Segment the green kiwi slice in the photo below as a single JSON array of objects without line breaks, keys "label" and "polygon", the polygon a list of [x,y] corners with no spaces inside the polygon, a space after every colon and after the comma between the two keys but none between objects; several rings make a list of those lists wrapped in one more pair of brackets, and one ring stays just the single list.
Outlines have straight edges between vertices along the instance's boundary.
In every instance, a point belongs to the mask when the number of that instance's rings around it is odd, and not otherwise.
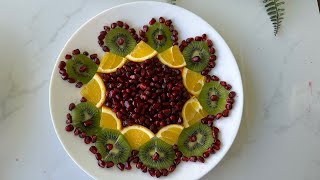
[{"label": "green kiwi slice", "polygon": [[[210,147],[211,147],[214,142],[214,139],[212,135],[212,130],[209,126],[205,125],[200,122],[197,123],[187,128],[183,129],[178,139],[178,148],[182,153],[183,155],[188,157],[195,156],[202,156],[205,151]],[[194,136],[196,137],[196,141],[192,142],[190,140],[190,136]]]},{"label": "green kiwi slice", "polygon": [[[98,151],[102,156],[103,161],[111,161],[115,163],[115,164],[120,163],[126,162],[131,154],[131,148],[128,142],[124,136],[119,131],[107,128],[102,130],[98,133],[96,144]],[[113,144],[113,149],[109,150],[105,147],[109,144]]]},{"label": "green kiwi slice", "polygon": [[164,24],[157,22],[155,24],[151,25],[146,33],[147,41],[148,44],[159,53],[160,53],[166,50],[172,46],[173,44],[171,37],[172,35],[169,28]]},{"label": "green kiwi slice", "polygon": [[[160,139],[156,137],[155,137],[140,147],[138,156],[143,164],[150,168],[154,168],[159,169],[168,168],[172,165],[174,164],[175,154],[175,150],[174,152],[173,147]],[[155,153],[158,153],[158,157],[159,156],[157,160],[154,160],[153,155],[154,157]]]},{"label": "green kiwi slice", "polygon": [[71,113],[72,115],[73,124],[76,128],[80,128],[82,132],[85,132],[87,136],[88,135],[90,136],[96,134],[100,129],[101,110],[99,109],[93,104],[89,102],[84,102],[77,104],[75,108],[73,109]]},{"label": "green kiwi slice", "polygon": [[111,29],[107,34],[105,38],[105,42],[106,46],[110,49],[110,52],[118,55],[122,57],[124,57],[133,51],[133,50],[137,44],[135,39],[133,37],[128,30],[123,28],[117,27],[118,28]]},{"label": "green kiwi slice", "polygon": [[[210,58],[210,54],[208,44],[203,41],[193,41],[187,45],[184,49],[183,51],[183,55],[185,59],[187,68],[196,72],[200,72],[206,68],[209,62]],[[199,62],[195,62],[192,60],[195,56],[199,56],[200,60]]]},{"label": "green kiwi slice", "polygon": [[[212,115],[215,115],[223,112],[227,103],[226,101],[228,98],[228,96],[229,92],[217,81],[212,81],[214,82],[206,83],[205,83],[202,89],[198,98],[199,101],[202,106],[206,112]],[[214,95],[218,97],[219,98],[215,101],[212,101],[211,98],[212,95]]]},{"label": "green kiwi slice", "polygon": [[[84,84],[88,83],[92,78],[96,72],[98,68],[97,64],[94,62],[88,57],[82,54],[78,54],[80,55],[75,55],[71,58],[73,59],[68,60],[66,64],[67,72],[69,76],[70,77],[79,81],[83,83]],[[84,66],[88,69],[86,71],[82,72],[80,71],[80,67],[81,67]]]}]

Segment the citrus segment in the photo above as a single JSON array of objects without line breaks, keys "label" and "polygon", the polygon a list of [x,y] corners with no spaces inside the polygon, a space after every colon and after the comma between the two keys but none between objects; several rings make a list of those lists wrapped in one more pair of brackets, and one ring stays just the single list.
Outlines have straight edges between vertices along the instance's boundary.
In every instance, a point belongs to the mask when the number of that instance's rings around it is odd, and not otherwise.
[{"label": "citrus segment", "polygon": [[188,127],[196,123],[197,122],[201,121],[201,119],[207,116],[207,113],[205,112],[197,99],[198,98],[193,97],[187,101],[184,105],[182,111],[182,115],[185,127]]},{"label": "citrus segment", "polygon": [[166,142],[167,143],[172,145],[176,143],[178,139],[180,134],[184,127],[180,125],[174,124],[166,126],[159,130],[157,134],[155,135],[158,137],[162,140]]},{"label": "citrus segment", "polygon": [[105,100],[106,96],[105,97],[106,91],[106,89],[103,81],[99,75],[97,74],[95,74],[92,80],[90,80],[88,84],[85,85],[81,91],[81,95],[87,99],[90,102],[96,105],[96,107],[100,108],[103,104]]},{"label": "citrus segment", "polygon": [[158,55],[159,60],[164,64],[172,68],[180,68],[185,66],[186,64],[186,63],[182,54],[178,46],[176,45],[170,48],[159,54]]},{"label": "citrus segment", "polygon": [[119,68],[120,68],[125,64],[126,60],[126,58],[121,57],[115,54],[108,52],[106,52],[98,68],[97,72],[104,73],[109,73],[114,72]]},{"label": "citrus segment", "polygon": [[140,41],[131,53],[126,56],[127,58],[128,59],[135,62],[140,62],[144,61],[153,57],[157,54],[157,51],[156,51],[147,44],[145,42],[141,41]]},{"label": "citrus segment", "polygon": [[154,133],[147,128],[143,126],[139,125],[132,125],[134,126],[130,126],[123,129],[122,132],[128,141],[132,148],[133,149],[138,150],[140,146],[144,144],[149,141],[149,140],[155,136]]},{"label": "citrus segment", "polygon": [[182,71],[183,83],[185,87],[188,91],[190,93],[193,95],[198,96],[200,93],[203,86],[205,82],[205,77],[198,73],[190,70],[188,68],[184,68]]},{"label": "citrus segment", "polygon": [[106,107],[103,106],[102,109],[100,124],[100,127],[105,128],[113,129],[118,130],[120,130],[122,128],[122,124],[120,119],[118,119],[116,115],[110,108]]}]

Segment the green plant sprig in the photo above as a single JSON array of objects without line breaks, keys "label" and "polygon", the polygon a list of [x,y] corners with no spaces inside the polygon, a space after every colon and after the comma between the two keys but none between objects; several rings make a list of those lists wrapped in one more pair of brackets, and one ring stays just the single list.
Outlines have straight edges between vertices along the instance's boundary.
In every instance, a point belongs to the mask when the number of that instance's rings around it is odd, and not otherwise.
[{"label": "green plant sprig", "polygon": [[265,5],[266,10],[274,27],[274,35],[276,36],[278,33],[283,19],[285,9],[280,7],[286,3],[284,1],[278,0],[264,0],[263,2]]}]

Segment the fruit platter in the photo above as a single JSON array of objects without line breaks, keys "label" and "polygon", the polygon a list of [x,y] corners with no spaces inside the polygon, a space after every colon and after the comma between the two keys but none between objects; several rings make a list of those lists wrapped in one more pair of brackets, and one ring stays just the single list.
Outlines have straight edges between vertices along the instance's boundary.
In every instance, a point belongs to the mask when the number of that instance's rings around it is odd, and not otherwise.
[{"label": "fruit platter", "polygon": [[[90,168],[84,168],[85,164],[79,166],[89,173],[99,171],[99,175],[92,176],[101,178],[113,173],[118,175],[113,177],[121,177],[121,172],[127,172],[126,177],[130,177],[135,171],[140,171],[139,176],[145,176],[157,178],[164,177],[176,177],[186,166],[193,167],[203,167],[215,158],[216,163],[224,156],[219,152],[222,148],[225,154],[234,139],[236,132],[232,134],[232,140],[227,140],[227,147],[223,148],[224,142],[222,136],[226,122],[233,119],[242,113],[242,84],[239,93],[232,80],[228,81],[214,70],[220,65],[221,58],[219,46],[213,35],[206,30],[196,35],[186,33],[174,20],[179,20],[166,14],[151,17],[139,27],[132,22],[125,18],[103,21],[103,12],[94,23],[94,34],[87,37],[95,36],[93,48],[90,43],[68,43],[60,55],[53,73],[52,81],[60,83],[59,88],[54,88],[51,81],[50,102],[53,122],[59,138],[67,151],[76,162],[80,155],[85,156],[86,162],[82,161],[81,165],[90,161]],[[237,129],[241,120],[237,120],[231,129]],[[59,118],[53,115],[55,110],[59,109]],[[71,148],[75,142],[77,147],[81,147],[81,151],[76,151],[76,147]],[[61,104],[52,102],[58,97]],[[58,96],[58,92],[63,93],[65,89],[68,93]],[[76,37],[85,34],[77,32]],[[65,139],[69,139],[68,148]],[[181,34],[186,38],[181,40]],[[140,3],[131,3],[135,6]]]}]

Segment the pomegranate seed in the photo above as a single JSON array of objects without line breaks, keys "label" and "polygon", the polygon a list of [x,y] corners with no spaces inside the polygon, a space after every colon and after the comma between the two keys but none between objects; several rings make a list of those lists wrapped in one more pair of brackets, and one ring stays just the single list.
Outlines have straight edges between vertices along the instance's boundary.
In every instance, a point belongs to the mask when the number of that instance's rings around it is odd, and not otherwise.
[{"label": "pomegranate seed", "polygon": [[218,138],[215,143],[215,145],[220,146],[221,144],[221,142]]},{"label": "pomegranate seed", "polygon": [[155,175],[155,171],[152,167],[150,170],[149,168],[149,172],[150,176],[154,177]]},{"label": "pomegranate seed", "polygon": [[208,152],[204,152],[203,155],[204,158],[208,158],[210,155],[210,153]]},{"label": "pomegranate seed", "polygon": [[171,165],[169,168],[169,172],[172,172],[170,173],[174,172],[174,171],[176,167],[175,165]]},{"label": "pomegranate seed", "polygon": [[94,61],[98,66],[100,64],[100,60],[97,58],[95,58]]},{"label": "pomegranate seed", "polygon": [[66,126],[65,129],[68,133],[69,132],[73,131],[74,127],[74,126],[70,124]]},{"label": "pomegranate seed", "polygon": [[214,127],[213,130],[215,134],[218,134],[219,133],[219,129],[216,127]]},{"label": "pomegranate seed", "polygon": [[66,122],[66,124],[71,124],[72,122],[72,120],[67,119]]},{"label": "pomegranate seed", "polygon": [[111,26],[112,30],[113,29],[117,27],[117,23],[112,23]]},{"label": "pomegranate seed", "polygon": [[149,23],[150,25],[154,25],[152,24],[156,23],[156,19],[152,18]]},{"label": "pomegranate seed", "polygon": [[174,161],[175,166],[176,165],[180,164],[181,160],[181,158],[176,159]]},{"label": "pomegranate seed", "polygon": [[136,158],[133,158],[132,162],[134,163],[138,163],[139,161],[139,157],[134,157]]},{"label": "pomegranate seed", "polygon": [[163,40],[164,38],[164,36],[162,35],[158,35],[157,38],[159,41]]},{"label": "pomegranate seed", "polygon": [[185,156],[184,156],[180,159],[183,161],[188,162],[189,160],[189,158]]},{"label": "pomegranate seed", "polygon": [[194,56],[192,59],[193,62],[200,62],[200,60],[201,60],[199,56]]},{"label": "pomegranate seed", "polygon": [[84,122],[83,121],[83,125],[86,127],[92,126],[93,124],[93,120],[88,120]]},{"label": "pomegranate seed", "polygon": [[75,83],[76,81],[76,80],[72,78],[68,78],[68,82],[71,83]]},{"label": "pomegranate seed", "polygon": [[219,97],[217,95],[213,95],[210,97],[211,101],[218,101]]},{"label": "pomegranate seed", "polygon": [[213,120],[208,120],[208,124],[207,122],[208,126],[212,127],[213,125]]},{"label": "pomegranate seed", "polygon": [[82,82],[77,82],[79,83],[76,83],[75,87],[80,88],[84,85],[83,84]]},{"label": "pomegranate seed", "polygon": [[208,147],[208,151],[210,154],[214,154],[215,153],[214,149],[210,147],[209,149]]},{"label": "pomegranate seed", "polygon": [[119,170],[123,171],[125,167],[126,166],[122,163],[118,163],[117,166]]},{"label": "pomegranate seed", "polygon": [[182,153],[179,151],[178,151],[175,153],[177,158],[178,158],[182,157]]},{"label": "pomegranate seed", "polygon": [[97,138],[97,137],[98,136],[94,135],[93,134],[91,142],[94,143],[96,142]]},{"label": "pomegranate seed", "polygon": [[202,41],[202,37],[200,36],[196,36],[195,39],[195,41]]},{"label": "pomegranate seed", "polygon": [[219,81],[220,80],[219,77],[218,77],[214,75],[211,76],[211,77],[213,81]]},{"label": "pomegranate seed", "polygon": [[167,169],[162,169],[161,171],[163,176],[167,176],[169,173]]},{"label": "pomegranate seed", "polygon": [[209,40],[207,40],[207,44],[210,48],[211,46],[212,48],[213,44],[212,40],[207,39]]},{"label": "pomegranate seed", "polygon": [[161,172],[158,170],[157,169],[155,173],[157,178],[159,178],[161,176]]},{"label": "pomegranate seed", "polygon": [[228,117],[229,115],[229,110],[225,109],[222,114],[223,117]]},{"label": "pomegranate seed", "polygon": [[189,141],[193,142],[197,141],[197,137],[193,135],[194,136],[190,136],[189,139]]},{"label": "pomegranate seed", "polygon": [[59,66],[58,65],[59,69],[64,69],[66,65],[67,64],[63,61],[60,61]]},{"label": "pomegranate seed", "polygon": [[80,72],[84,72],[87,71],[87,66],[84,65],[80,67],[79,70]]},{"label": "pomegranate seed", "polygon": [[113,148],[113,144],[107,144],[106,147],[107,150],[111,151]]},{"label": "pomegranate seed", "polygon": [[113,167],[114,165],[115,164],[111,161],[109,161],[106,163],[106,167],[109,168]]},{"label": "pomegranate seed", "polygon": [[165,19],[162,17],[160,17],[159,20],[160,23],[165,23]]},{"label": "pomegranate seed", "polygon": [[68,74],[64,75],[66,76],[62,76],[63,81],[64,80],[67,80],[68,78]]},{"label": "pomegranate seed", "polygon": [[220,146],[216,145],[211,146],[214,148],[212,149],[219,150],[220,150]]},{"label": "pomegranate seed", "polygon": [[143,29],[146,33],[148,30],[148,25],[144,25],[143,28]]},{"label": "pomegranate seed", "polygon": [[207,39],[207,35],[205,34],[202,35],[202,40],[206,41],[205,40]]},{"label": "pomegranate seed", "polygon": [[133,169],[132,168],[130,164],[130,162],[126,162],[125,165],[125,169],[129,170]]},{"label": "pomegranate seed", "polygon": [[202,163],[206,162],[205,161],[205,159],[204,158],[200,156],[199,158],[198,156],[198,161]]},{"label": "pomegranate seed", "polygon": [[78,136],[81,138],[85,138],[86,137],[86,133],[84,132],[80,132],[82,133]]},{"label": "pomegranate seed", "polygon": [[226,86],[228,84],[224,81],[222,81],[219,83],[223,86]]},{"label": "pomegranate seed", "polygon": [[68,54],[66,54],[65,57],[66,60],[68,60],[72,58],[72,55]]},{"label": "pomegranate seed", "polygon": [[86,136],[84,139],[85,144],[90,144],[92,139],[90,136]]},{"label": "pomegranate seed", "polygon": [[90,60],[91,58],[92,60],[96,58],[97,58],[97,54],[91,54],[90,56]]},{"label": "pomegranate seed", "polygon": [[232,104],[234,103],[234,99],[232,99],[228,98],[227,101],[227,103]]},{"label": "pomegranate seed", "polygon": [[139,152],[136,150],[132,150],[131,152],[132,156],[137,156]]},{"label": "pomegranate seed", "polygon": [[104,30],[107,32],[111,31],[110,30],[110,27],[108,26],[104,26]]},{"label": "pomegranate seed", "polygon": [[212,46],[209,50],[210,53],[213,54],[215,53],[215,50]]},{"label": "pomegranate seed", "polygon": [[70,103],[69,108],[70,112],[71,111],[76,107],[74,103]]},{"label": "pomegranate seed", "polygon": [[172,21],[170,20],[166,20],[165,24],[166,26],[170,26],[172,23]]},{"label": "pomegranate seed", "polygon": [[97,160],[101,160],[102,158],[101,154],[100,153],[96,153],[95,156]]},{"label": "pomegranate seed", "polygon": [[71,54],[76,55],[80,54],[80,50],[78,49],[76,49],[71,52],[73,53]]},{"label": "pomegranate seed", "polygon": [[123,27],[124,23],[121,21],[117,21],[117,25],[120,27]]},{"label": "pomegranate seed", "polygon": [[72,120],[72,117],[70,113],[69,112],[66,116],[68,120]]},{"label": "pomegranate seed", "polygon": [[136,165],[137,169],[141,169],[143,164],[140,162],[139,161]]},{"label": "pomegranate seed", "polygon": [[[89,54],[86,50],[85,52],[84,50],[83,55],[88,56]],[[101,31],[104,33],[105,33],[105,31]]]},{"label": "pomegranate seed", "polygon": [[124,29],[129,29],[130,28],[128,24],[124,23],[123,26]]},{"label": "pomegranate seed", "polygon": [[107,165],[106,164],[104,161],[100,160],[99,159],[98,164],[101,168],[103,168]]},{"label": "pomegranate seed", "polygon": [[158,161],[160,157],[158,153],[157,152],[153,155],[152,159],[155,161]]},{"label": "pomegranate seed", "polygon": [[194,38],[187,38],[186,41],[188,43],[192,43],[190,42],[194,41]]},{"label": "pomegranate seed", "polygon": [[87,99],[84,97],[83,96],[80,100],[80,102],[87,102]]},{"label": "pomegranate seed", "polygon": [[67,73],[65,69],[61,69],[60,68],[59,73],[63,76],[67,75]]},{"label": "pomegranate seed", "polygon": [[190,161],[195,162],[197,161],[197,157],[195,156],[191,156],[189,159]]},{"label": "pomegranate seed", "polygon": [[125,41],[124,38],[119,38],[117,42],[118,44],[119,45],[123,45]]},{"label": "pomegranate seed", "polygon": [[109,52],[110,50],[107,46],[103,46],[103,51],[105,52]]},{"label": "pomegranate seed", "polygon": [[76,136],[80,134],[81,134],[81,130],[78,128],[76,128],[74,132],[74,136],[75,134]]},{"label": "pomegranate seed", "polygon": [[89,152],[93,152],[91,153],[96,154],[98,151],[96,147],[95,146],[91,146],[89,150],[91,151]]},{"label": "pomegranate seed", "polygon": [[231,110],[232,109],[232,105],[230,104],[226,104],[225,108],[228,110]]},{"label": "pomegranate seed", "polygon": [[147,171],[147,166],[142,166],[141,168],[142,172],[146,173]]},{"label": "pomegranate seed", "polygon": [[233,91],[232,90],[229,94],[229,98],[231,98],[231,99],[235,97],[236,95],[237,94]]},{"label": "pomegranate seed", "polygon": [[172,32],[173,36],[178,36],[178,31],[174,30]]},{"label": "pomegranate seed", "polygon": [[222,116],[221,112],[220,114],[219,112],[216,116],[217,119],[220,119]]},{"label": "pomegranate seed", "polygon": [[210,58],[209,59],[211,62],[216,60],[217,59],[216,55],[210,55]]}]

